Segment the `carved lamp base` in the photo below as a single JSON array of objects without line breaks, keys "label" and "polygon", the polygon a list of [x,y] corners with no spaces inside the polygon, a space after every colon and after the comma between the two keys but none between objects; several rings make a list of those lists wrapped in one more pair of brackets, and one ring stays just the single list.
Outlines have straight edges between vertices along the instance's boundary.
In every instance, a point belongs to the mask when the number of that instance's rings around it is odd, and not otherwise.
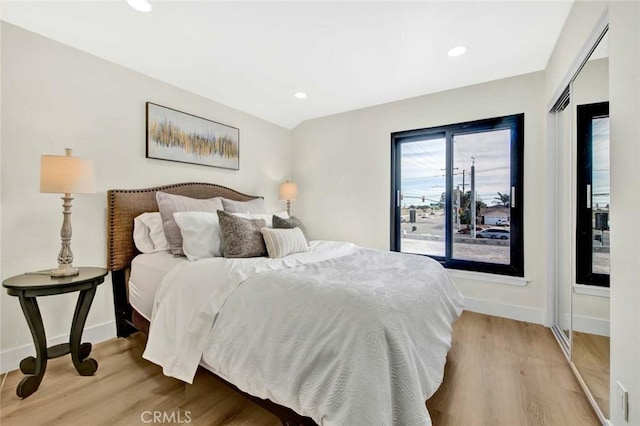
[{"label": "carved lamp base", "polygon": [[78,275],[79,273],[79,269],[75,267],[73,267],[69,265],[62,265],[55,269],[50,271],[50,275],[54,277],[61,277]]}]

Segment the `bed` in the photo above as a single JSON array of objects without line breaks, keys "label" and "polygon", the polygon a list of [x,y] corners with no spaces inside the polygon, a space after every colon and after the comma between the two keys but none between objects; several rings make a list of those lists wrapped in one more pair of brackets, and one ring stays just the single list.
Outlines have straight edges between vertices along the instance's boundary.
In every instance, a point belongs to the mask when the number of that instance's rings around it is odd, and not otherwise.
[{"label": "bed", "polygon": [[[166,374],[188,382],[199,365],[239,392],[273,413],[286,425],[392,424],[405,425],[430,425],[430,419],[424,403],[440,385],[451,340],[452,325],[462,311],[462,296],[440,264],[425,257],[363,249],[348,243],[312,241],[309,252],[296,254],[279,259],[206,259],[193,262],[164,253],[138,256],[132,239],[133,219],[141,213],[159,211],[154,194],[158,191],[204,199],[218,196],[243,202],[257,198],[214,184],[187,183],[139,190],[108,190],[108,267],[111,271],[118,336],[125,337],[139,329],[149,336],[145,358],[162,365]],[[148,327],[153,314],[153,327]],[[153,284],[141,285],[142,280]]]}]

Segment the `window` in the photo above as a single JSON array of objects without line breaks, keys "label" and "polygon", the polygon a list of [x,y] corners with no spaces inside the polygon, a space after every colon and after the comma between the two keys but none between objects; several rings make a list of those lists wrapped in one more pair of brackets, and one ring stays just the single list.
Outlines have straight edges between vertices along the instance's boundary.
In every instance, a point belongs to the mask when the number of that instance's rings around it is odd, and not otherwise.
[{"label": "window", "polygon": [[442,262],[446,267],[519,276],[524,276],[522,209],[523,152],[524,144],[524,113],[510,116],[424,129],[392,133],[391,232],[391,249],[400,252],[428,255]]},{"label": "window", "polygon": [[609,230],[610,186],[609,143],[609,106],[607,102],[577,106],[577,202],[576,277],[578,283],[609,287],[609,249],[610,245]]}]

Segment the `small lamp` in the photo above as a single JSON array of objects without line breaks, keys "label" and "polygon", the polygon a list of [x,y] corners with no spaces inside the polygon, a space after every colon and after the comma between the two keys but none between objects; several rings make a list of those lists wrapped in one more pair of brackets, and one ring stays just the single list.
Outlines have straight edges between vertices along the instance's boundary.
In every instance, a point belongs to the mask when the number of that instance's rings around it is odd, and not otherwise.
[{"label": "small lamp", "polygon": [[279,200],[287,202],[287,214],[291,215],[290,214],[290,207],[291,201],[296,199],[298,193],[296,184],[292,182],[287,181],[279,186]]},{"label": "small lamp", "polygon": [[78,268],[73,268],[73,254],[70,247],[72,231],[70,218],[71,214],[72,200],[71,193],[96,193],[96,188],[93,161],[71,156],[73,150],[65,148],[66,156],[42,155],[41,160],[40,193],[59,193],[64,194],[63,201],[63,222],[61,230],[61,249],[58,256],[58,268],[51,271],[51,276],[70,276],[78,274]]}]

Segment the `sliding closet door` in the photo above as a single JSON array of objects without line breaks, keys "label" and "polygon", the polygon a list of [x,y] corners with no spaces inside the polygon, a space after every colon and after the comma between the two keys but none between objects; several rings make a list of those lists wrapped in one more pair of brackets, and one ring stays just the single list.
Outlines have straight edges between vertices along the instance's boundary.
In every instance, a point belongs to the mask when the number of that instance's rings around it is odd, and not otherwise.
[{"label": "sliding closet door", "polygon": [[566,351],[569,352],[569,343],[571,336],[571,299],[573,278],[573,263],[571,259],[574,226],[572,200],[574,199],[573,178],[573,149],[574,137],[573,114],[574,106],[567,90],[566,97],[558,103],[555,115],[556,156],[558,160],[556,172],[555,213],[556,230],[555,228],[556,254],[555,276],[556,288],[556,324],[562,335],[562,343]]},{"label": "sliding closet door", "polygon": [[[609,193],[609,148],[619,141],[609,141],[609,97],[608,20],[605,12],[585,41],[584,47],[579,51],[565,77],[560,93],[549,110],[549,126],[551,143],[547,152],[553,171],[549,181],[550,205],[547,211],[550,225],[548,232],[548,262],[553,271],[548,276],[554,283],[555,320],[552,330],[568,357],[581,386],[602,423],[607,425],[610,409],[609,306],[609,212],[611,208]],[[625,228],[625,224],[615,223],[611,225]]]},{"label": "sliding closet door", "polygon": [[[610,146],[618,141],[609,140],[608,39],[606,33],[573,82],[575,137],[575,150],[574,159],[576,170],[574,186],[575,190],[575,280],[572,295],[572,344],[571,357],[574,364],[604,418],[609,418],[610,402],[610,388],[609,384],[610,354],[609,258],[610,234],[609,212],[617,207],[610,204],[610,171],[609,154]],[[615,223],[611,226],[627,226]]]}]

